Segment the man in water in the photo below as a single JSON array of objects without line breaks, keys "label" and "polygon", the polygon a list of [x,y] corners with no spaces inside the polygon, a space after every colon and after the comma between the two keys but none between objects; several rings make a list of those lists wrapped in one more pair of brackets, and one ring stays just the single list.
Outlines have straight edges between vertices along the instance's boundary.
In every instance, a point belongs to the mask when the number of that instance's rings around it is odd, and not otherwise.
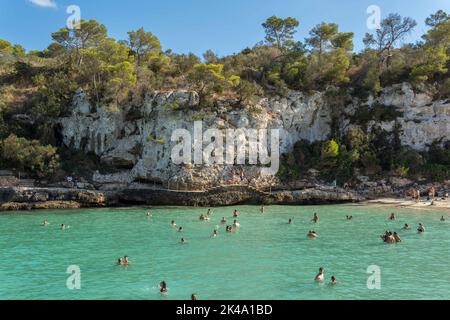
[{"label": "man in water", "polygon": [[168,289],[167,290],[167,285],[165,281],[162,281],[160,284],[160,293],[167,293]]},{"label": "man in water", "polygon": [[336,285],[337,284],[337,280],[336,280],[335,276],[332,276],[331,278],[330,285]]},{"label": "man in water", "polygon": [[129,257],[127,256],[124,257],[124,262],[123,262],[125,266],[128,266],[130,264]]},{"label": "man in water", "polygon": [[392,212],[389,218],[389,220],[393,221],[394,220],[396,219],[395,216],[394,212],[393,214]]},{"label": "man in water", "polygon": [[403,228],[403,230],[410,230],[410,228],[408,224],[405,224]]},{"label": "man in water", "polygon": [[319,218],[317,213],[315,211],[314,216],[312,220],[313,222],[317,224],[319,222]]},{"label": "man in water", "polygon": [[314,231],[309,231],[308,235],[306,235],[310,238],[316,238],[318,237],[316,232]]},{"label": "man in water", "polygon": [[237,218],[239,215],[238,211],[236,210],[234,210],[233,217],[233,218]]},{"label": "man in water", "polygon": [[417,229],[419,233],[421,233],[425,232],[425,228],[423,224],[421,223],[419,223],[418,229]]},{"label": "man in water", "polygon": [[397,233],[398,232],[394,232],[393,235],[394,238],[396,243],[400,242],[402,241],[400,237]]},{"label": "man in water", "polygon": [[319,270],[319,272],[315,277],[315,281],[319,282],[323,282],[324,280],[324,268],[321,267]]}]

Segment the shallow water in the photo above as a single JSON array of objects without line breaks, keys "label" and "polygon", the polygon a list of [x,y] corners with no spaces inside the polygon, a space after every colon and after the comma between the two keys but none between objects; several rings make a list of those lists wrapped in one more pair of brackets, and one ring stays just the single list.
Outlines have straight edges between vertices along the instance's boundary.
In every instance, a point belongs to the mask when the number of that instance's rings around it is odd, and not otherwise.
[{"label": "shallow water", "polygon": [[[207,210],[196,208],[165,207],[152,209],[153,218],[146,217],[146,208],[106,209],[88,209],[84,210],[23,212],[0,215],[0,291],[0,299],[155,299],[160,300],[189,299],[192,292],[202,299],[450,299],[450,213],[404,209],[394,209],[398,216],[397,221],[388,221],[387,217],[393,209],[362,206],[340,205],[314,207],[306,206],[270,206],[262,216],[257,206],[239,206],[241,229],[232,234],[226,234],[220,219],[225,215],[231,225],[233,208],[216,208],[210,222],[200,222],[197,217]],[[65,284],[69,276],[66,272],[69,265],[78,265],[81,270],[81,290],[69,290]],[[381,290],[367,289],[367,267],[375,264],[381,268]],[[398,231],[403,240],[401,244],[385,245],[378,236],[386,230]],[[325,268],[325,285],[312,281],[320,266]],[[130,267],[117,267],[117,257],[128,255],[132,263]],[[167,296],[158,293],[158,283],[163,280],[167,282],[169,290]],[[170,227],[170,220],[174,220],[185,229],[181,234]],[[309,230],[316,230],[320,238],[311,240],[305,236]],[[415,229],[420,221],[427,227],[425,234],[418,234]],[[320,221],[316,226],[310,220],[315,209],[319,213]],[[338,284],[334,286],[327,285],[332,274],[337,277]],[[214,239],[210,237],[215,226],[219,226],[219,236]],[[400,230],[405,222],[413,228],[409,231]],[[51,223],[48,227],[39,226],[45,218]],[[71,226],[63,232],[58,226],[62,223]],[[179,243],[183,236],[190,242],[184,246]],[[446,223],[438,221],[443,213],[447,219]],[[345,215],[354,215],[353,221],[346,221]],[[287,225],[288,218],[293,218],[293,225]]]}]

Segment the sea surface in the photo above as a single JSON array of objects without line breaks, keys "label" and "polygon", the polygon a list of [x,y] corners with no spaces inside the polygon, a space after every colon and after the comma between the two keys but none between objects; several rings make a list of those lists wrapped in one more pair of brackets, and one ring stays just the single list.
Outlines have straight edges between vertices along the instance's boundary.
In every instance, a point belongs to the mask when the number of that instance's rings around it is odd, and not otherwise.
[{"label": "sea surface", "polygon": [[[260,300],[279,299],[297,300],[314,299],[450,299],[450,212],[443,212],[356,205],[332,205],[328,206],[268,206],[262,215],[258,206],[238,206],[240,228],[229,235],[220,220],[225,216],[231,225],[234,207],[215,208],[210,222],[199,221],[199,215],[207,212],[204,208],[161,207],[151,208],[152,217],[147,217],[148,208],[119,208],[1,213],[0,219],[0,299],[84,299],[179,300],[188,299],[195,292],[200,300],[219,299],[231,300],[252,299]],[[400,244],[384,244],[379,236],[387,230],[397,231],[403,240]],[[320,267],[325,268],[325,283],[315,283],[314,278]],[[128,255],[132,265],[118,267],[117,258]],[[169,290],[165,295],[159,294],[159,283],[165,280]],[[307,239],[308,230],[315,230],[320,236],[316,239]],[[416,230],[419,222],[425,224],[426,232],[419,235]],[[169,224],[173,220],[185,230],[180,233]],[[317,225],[311,222],[315,210],[321,219]],[[396,212],[397,221],[388,221],[388,214]],[[334,286],[328,284],[333,274],[338,280]],[[401,230],[406,222],[412,227],[409,231]],[[210,236],[216,227],[219,233],[215,239]],[[45,219],[51,224],[46,227],[40,226]],[[187,239],[187,245],[180,244],[181,237]],[[353,221],[346,221],[346,215],[353,215]],[[59,227],[63,223],[69,227],[64,231]],[[443,214],[447,220],[441,223],[440,218]],[[293,219],[293,224],[288,224],[289,217]]]}]

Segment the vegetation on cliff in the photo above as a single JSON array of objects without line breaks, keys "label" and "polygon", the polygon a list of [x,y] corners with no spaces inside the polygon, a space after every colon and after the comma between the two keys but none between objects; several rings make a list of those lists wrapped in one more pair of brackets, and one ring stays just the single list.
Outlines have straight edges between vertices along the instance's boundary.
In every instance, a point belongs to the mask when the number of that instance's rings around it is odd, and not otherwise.
[{"label": "vegetation on cliff", "polygon": [[[324,22],[314,27],[305,41],[295,41],[294,36],[301,23],[294,18],[269,17],[262,25],[266,34],[265,40],[236,54],[219,58],[211,49],[201,57],[191,54],[179,54],[163,49],[159,40],[154,34],[141,28],[128,33],[128,39],[118,41],[108,36],[106,26],[96,21],[82,21],[79,29],[72,30],[64,28],[52,33],[52,42],[45,50],[27,52],[19,45],[0,39],[0,139],[3,139],[2,160],[4,166],[17,166],[41,176],[52,172],[57,165],[58,160],[55,152],[58,140],[54,119],[66,114],[75,91],[81,89],[88,94],[93,106],[107,105],[112,112],[124,106],[139,106],[148,91],[190,89],[198,92],[200,100],[199,108],[214,109],[217,99],[234,99],[237,106],[252,106],[262,95],[284,95],[288,89],[309,92],[334,88],[341,98],[340,91],[366,98],[370,93],[376,95],[386,86],[406,81],[418,86],[433,87],[437,98],[450,97],[450,15],[443,11],[438,11],[426,20],[428,29],[419,43],[400,45],[403,39],[417,25],[413,19],[394,14],[387,16],[381,23],[381,28],[365,36],[366,49],[358,53],[353,51],[353,33],[340,30],[337,24]],[[292,155],[287,155],[282,175],[295,173],[305,169],[318,168],[324,176],[332,176],[346,182],[356,169],[363,169],[366,173],[395,172],[401,175],[424,173],[443,180],[450,175],[449,145],[440,148],[439,144],[431,146],[429,151],[422,153],[400,146],[397,132],[350,132],[349,136],[341,137],[334,129],[329,141],[313,143],[299,141]],[[356,114],[355,123],[367,121],[374,118],[389,119],[397,115],[381,106],[372,110],[362,107]],[[10,141],[22,146],[32,154],[36,154],[32,163],[22,162],[23,148],[6,148]],[[337,115],[344,104],[336,103],[333,110]]]}]

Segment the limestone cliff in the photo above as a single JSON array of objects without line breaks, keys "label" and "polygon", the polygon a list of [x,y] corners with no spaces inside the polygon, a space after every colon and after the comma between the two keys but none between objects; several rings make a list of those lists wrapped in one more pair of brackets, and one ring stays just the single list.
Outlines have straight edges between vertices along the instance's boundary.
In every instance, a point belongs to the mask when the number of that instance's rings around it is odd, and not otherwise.
[{"label": "limestone cliff", "polygon": [[[171,151],[174,144],[171,140],[172,132],[176,129],[193,130],[194,121],[202,119],[204,127],[221,129],[232,128],[282,128],[280,147],[282,152],[290,151],[295,143],[302,138],[311,141],[327,139],[331,131],[331,109],[325,93],[321,92],[308,95],[300,92],[290,91],[284,98],[268,97],[260,100],[258,104],[252,107],[245,106],[235,107],[231,101],[218,101],[216,109],[206,112],[197,108],[199,98],[195,92],[178,91],[149,94],[141,106],[129,106],[115,112],[110,111],[105,107],[96,108],[88,103],[83,93],[78,93],[74,100],[70,116],[60,119],[61,132],[63,143],[68,147],[94,153],[98,155],[103,163],[116,168],[118,172],[102,174],[98,172],[93,176],[93,181],[102,189],[115,189],[128,186],[134,182],[156,183],[177,190],[200,190],[228,182],[237,168],[229,165],[207,165],[201,166],[187,165],[177,166],[171,160]],[[370,97],[365,102],[353,97],[342,111],[340,128],[344,131],[355,125],[349,120],[357,108],[364,104],[369,107],[376,104],[397,108],[402,115],[395,120],[401,127],[401,142],[419,150],[425,148],[426,144],[438,139],[450,137],[450,101],[434,100],[431,93],[414,91],[407,83],[386,88],[377,98]],[[277,181],[275,177],[270,178],[261,176],[261,167],[248,166],[245,173],[253,185],[260,187],[272,185]],[[372,122],[368,124],[367,130],[371,130],[375,125],[391,131],[395,121],[378,123]]]}]

